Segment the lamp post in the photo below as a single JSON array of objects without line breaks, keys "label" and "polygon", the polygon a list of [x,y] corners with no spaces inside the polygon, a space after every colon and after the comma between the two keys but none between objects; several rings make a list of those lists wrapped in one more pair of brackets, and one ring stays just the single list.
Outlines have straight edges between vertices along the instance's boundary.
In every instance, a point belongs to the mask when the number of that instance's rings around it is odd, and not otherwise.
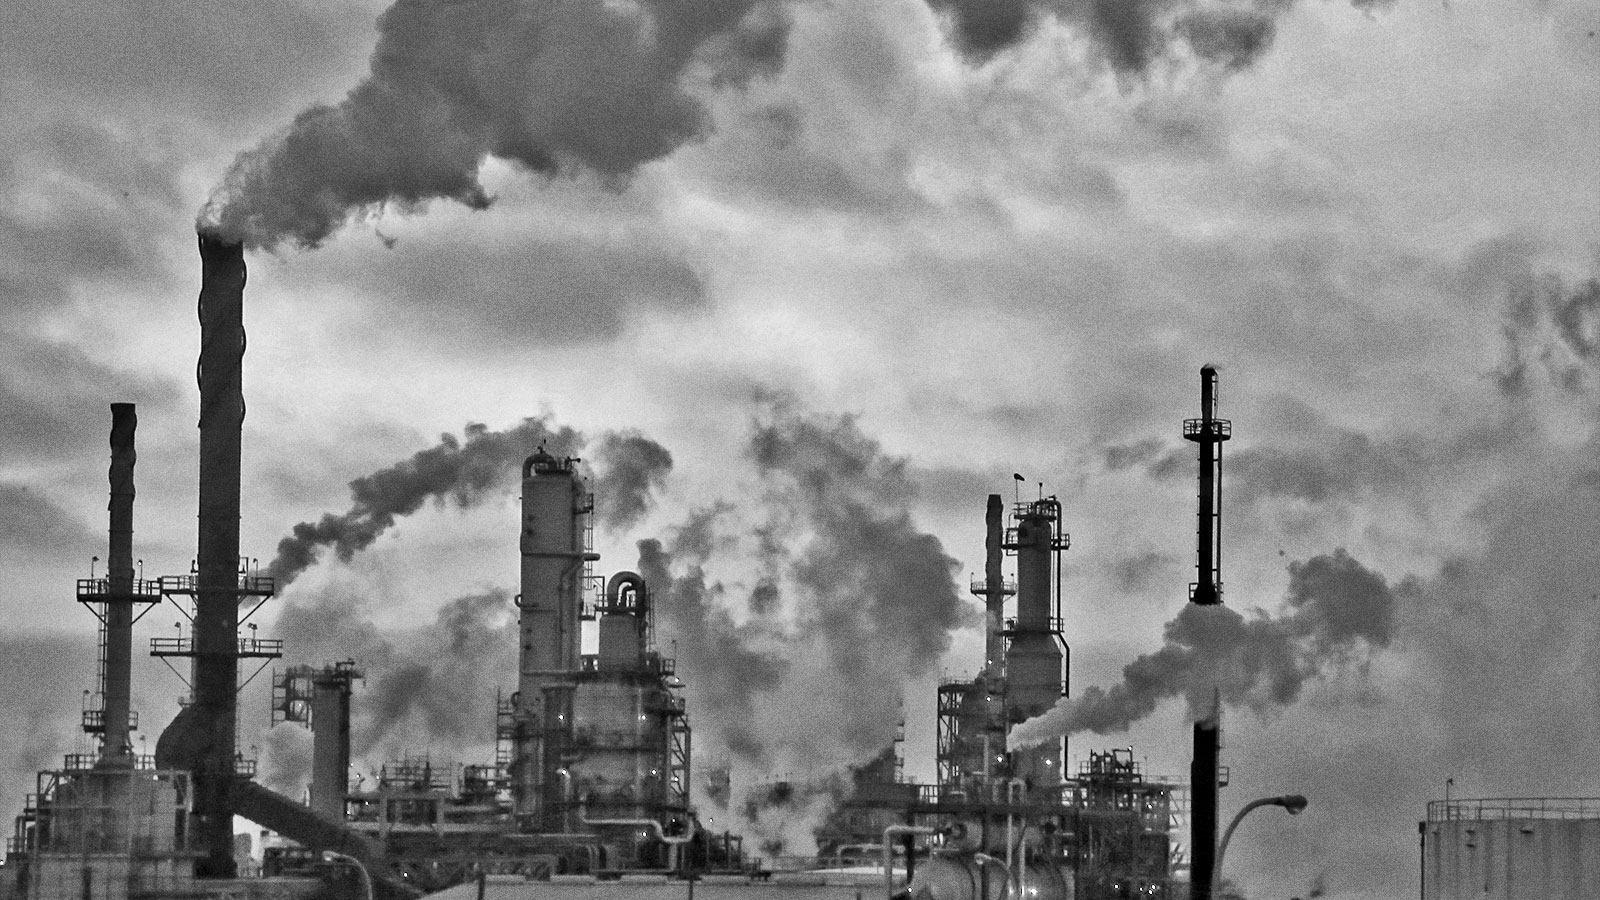
[{"label": "lamp post", "polygon": [[1226,830],[1217,850],[1213,872],[1213,895],[1220,888],[1222,868],[1225,852],[1236,828],[1247,814],[1257,808],[1264,806],[1281,806],[1291,815],[1296,815],[1307,807],[1308,801],[1306,797],[1296,794],[1256,799],[1247,804],[1234,816]]},{"label": "lamp post", "polygon": [[363,863],[358,859],[350,855],[330,850],[324,850],[322,856],[325,861],[341,860],[353,864],[360,873],[364,890],[365,900],[374,900],[373,887],[371,876]]}]

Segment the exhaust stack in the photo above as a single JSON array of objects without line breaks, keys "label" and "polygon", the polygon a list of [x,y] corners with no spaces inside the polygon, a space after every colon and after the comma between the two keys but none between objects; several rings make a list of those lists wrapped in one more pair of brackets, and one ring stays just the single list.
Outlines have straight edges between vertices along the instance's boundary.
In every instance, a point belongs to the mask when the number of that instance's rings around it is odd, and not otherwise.
[{"label": "exhaust stack", "polygon": [[1219,789],[1222,785],[1220,762],[1222,712],[1219,697],[1210,716],[1193,724],[1193,753],[1191,769],[1191,900],[1212,900],[1215,871],[1219,797]]},{"label": "exhaust stack", "polygon": [[132,545],[134,486],[136,411],[133,403],[112,403],[112,411],[109,519],[109,545],[105,610],[104,679],[104,697],[101,766],[133,769],[134,761],[129,734],[130,728],[131,656],[135,598],[135,575]]},{"label": "exhaust stack", "polygon": [[1201,368],[1201,417],[1184,421],[1183,438],[1199,444],[1199,471],[1197,553],[1197,581],[1190,586],[1190,601],[1203,605],[1215,605],[1224,602],[1220,570],[1221,464],[1221,443],[1231,438],[1231,421],[1216,417],[1218,376],[1215,367],[1209,364]]},{"label": "exhaust stack", "polygon": [[215,878],[234,878],[232,787],[235,773],[237,691],[241,434],[243,417],[242,364],[245,343],[242,308],[246,271],[242,245],[203,230],[198,237],[203,273],[198,312],[202,332],[198,375],[200,395],[199,523],[193,643],[193,701],[186,713],[194,712],[189,734],[203,741],[192,758],[198,838],[203,857],[197,862],[197,875]]}]

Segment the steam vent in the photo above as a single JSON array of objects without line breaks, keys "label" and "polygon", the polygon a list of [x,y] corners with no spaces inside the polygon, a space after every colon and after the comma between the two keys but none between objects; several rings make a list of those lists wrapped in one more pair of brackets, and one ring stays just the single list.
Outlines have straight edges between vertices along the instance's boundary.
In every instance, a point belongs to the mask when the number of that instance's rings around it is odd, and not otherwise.
[{"label": "steam vent", "polygon": [[[1040,725],[1071,700],[1062,559],[1070,546],[1063,505],[1055,496],[985,498],[985,567],[970,589],[984,606],[983,656],[975,674],[938,685],[934,781],[920,784],[905,776],[899,741],[852,770],[830,813],[811,832],[817,854],[800,857],[760,851],[696,814],[693,787],[727,796],[727,773],[694,770],[686,686],[718,672],[682,672],[656,643],[657,598],[640,574],[597,572],[593,538],[594,498],[582,460],[539,445],[521,449],[519,528],[505,543],[521,560],[515,615],[517,662],[495,703],[493,757],[463,764],[439,760],[425,747],[356,775],[351,711],[361,709],[366,662],[351,655],[272,669],[270,722],[310,729],[309,782],[293,797],[265,788],[240,745],[240,686],[286,653],[282,640],[258,636],[251,618],[281,585],[255,568],[240,546],[243,393],[245,260],[239,244],[201,234],[199,504],[195,562],[187,573],[145,580],[134,562],[135,409],[112,403],[109,540],[105,571],[77,581],[76,597],[100,622],[98,681],[83,712],[82,729],[98,749],[66,756],[62,767],[42,773],[17,820],[0,881],[3,897],[55,900],[251,897],[409,898],[442,891],[462,900],[560,894],[588,900],[608,881],[642,893],[648,883],[670,881],[732,900],[758,882],[770,890],[804,889],[806,900],[890,895],[921,900],[1176,898],[1190,896],[1191,866],[1210,871],[1217,804],[1217,725],[1203,722],[1196,730],[1195,848],[1191,853],[1187,787],[1147,773],[1130,748],[1068,750],[1067,734]],[[159,737],[153,755],[134,747],[130,659],[135,625],[148,610],[170,604],[179,611],[180,632],[150,638],[150,652],[183,676],[188,692],[166,727],[142,726]],[[1202,417],[1185,422],[1183,436],[1200,444],[1199,575],[1188,596],[1197,604],[1220,603],[1220,447],[1231,427],[1216,416],[1216,370],[1202,369]],[[796,792],[781,777],[764,787],[775,798]]]}]

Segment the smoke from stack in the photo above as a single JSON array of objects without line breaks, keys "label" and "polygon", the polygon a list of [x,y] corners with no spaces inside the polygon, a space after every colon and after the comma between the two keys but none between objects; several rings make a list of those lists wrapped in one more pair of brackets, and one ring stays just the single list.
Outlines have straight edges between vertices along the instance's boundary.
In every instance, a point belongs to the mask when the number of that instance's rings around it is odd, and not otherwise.
[{"label": "smoke from stack", "polygon": [[[532,417],[509,429],[494,432],[481,424],[467,424],[463,440],[449,434],[441,435],[440,443],[394,465],[350,482],[352,505],[345,514],[326,513],[319,521],[298,523],[280,543],[267,573],[277,578],[280,589],[317,561],[319,551],[330,546],[341,561],[348,562],[395,524],[396,519],[414,513],[430,500],[468,510],[514,482],[522,461],[541,445],[555,456],[576,455],[586,442],[583,436],[569,427],[554,427],[547,417]],[[603,435],[594,445],[601,522],[613,531],[630,527],[651,509],[671,467],[671,454],[638,432]]]},{"label": "smoke from stack", "polygon": [[591,172],[612,185],[710,130],[709,116],[686,82],[704,77],[712,84],[739,83],[782,67],[789,18],[778,0],[651,0],[627,4],[596,0],[531,4],[510,0],[397,0],[377,20],[378,38],[367,76],[336,104],[317,104],[301,112],[286,129],[238,157],[201,212],[199,221],[257,249],[273,249],[285,243],[313,249],[349,220],[393,206],[408,212],[441,198],[481,210],[493,203],[477,173],[491,155],[546,176]]},{"label": "smoke from stack", "polygon": [[597,444],[596,451],[601,461],[594,484],[595,492],[604,505],[596,504],[608,530],[618,532],[632,528],[651,508],[653,496],[664,488],[666,476],[672,468],[672,456],[665,448],[636,431],[605,434]]},{"label": "smoke from stack", "polygon": [[[918,529],[907,511],[915,493],[903,459],[889,456],[849,418],[811,414],[778,402],[755,427],[746,448],[756,479],[735,502],[718,502],[696,511],[662,541],[640,541],[640,570],[652,587],[661,639],[674,643],[696,727],[698,753],[728,760],[739,793],[774,772],[787,772],[790,784],[829,784],[834,775],[874,757],[895,738],[901,685],[928,673],[949,644],[950,631],[972,619],[951,581],[955,565],[935,537]],[[747,823],[755,840],[781,840],[790,852],[804,852],[810,831],[832,803],[818,803],[800,816],[784,816],[781,833],[764,834],[762,820]],[[740,560],[751,561],[752,571],[730,570]]]},{"label": "smoke from stack", "polygon": [[[1009,740],[1014,747],[1027,747],[1055,737],[1089,731],[1099,734],[1126,731],[1133,723],[1151,714],[1164,699],[1183,695],[1193,717],[1208,714],[1214,689],[1225,704],[1250,707],[1258,713],[1295,703],[1305,683],[1340,664],[1355,659],[1362,650],[1387,648],[1394,634],[1397,597],[1384,578],[1341,550],[1291,564],[1285,611],[1276,617],[1258,613],[1247,616],[1226,606],[1187,605],[1165,628],[1165,644],[1160,650],[1137,658],[1123,669],[1123,680],[1109,689],[1091,686],[1075,697],[1062,698],[1050,711],[1014,727]],[[1415,587],[1408,581],[1399,586],[1402,595]]]},{"label": "smoke from stack", "polygon": [[[952,43],[969,60],[981,64],[1030,37],[1046,20],[1055,20],[1089,42],[1094,51],[1118,74],[1144,74],[1162,60],[1171,60],[1186,52],[1230,70],[1246,68],[1271,47],[1279,18],[1294,6],[1293,0],[1256,0],[1232,6],[1194,0],[927,0],[929,6],[945,18]],[[1370,9],[1392,0],[1352,0],[1352,6]]]},{"label": "smoke from stack", "polygon": [[[319,664],[335,658],[357,658],[366,674],[352,706],[352,756],[369,770],[385,762],[426,749],[439,761],[484,762],[492,758],[496,691],[515,672],[517,639],[514,607],[507,592],[496,590],[454,598],[440,609],[431,624],[414,628],[381,630],[368,615],[367,600],[353,593],[335,588],[315,597],[286,602],[274,628],[298,658]],[[298,797],[310,776],[310,742],[298,726],[281,725],[271,730],[264,743],[263,778],[271,787]]]}]

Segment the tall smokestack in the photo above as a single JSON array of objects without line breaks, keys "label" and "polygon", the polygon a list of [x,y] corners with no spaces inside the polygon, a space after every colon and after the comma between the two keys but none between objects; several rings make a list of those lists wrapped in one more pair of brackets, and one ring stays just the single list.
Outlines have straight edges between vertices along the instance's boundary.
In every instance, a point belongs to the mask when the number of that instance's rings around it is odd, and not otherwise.
[{"label": "tall smokestack", "polygon": [[200,848],[205,854],[196,866],[201,877],[230,878],[234,876],[231,788],[235,770],[236,720],[241,431],[244,414],[242,363],[245,342],[242,315],[243,289],[247,278],[242,245],[203,230],[198,237],[202,266],[202,285],[199,300],[201,343],[199,362],[200,415],[199,511],[194,650],[193,702],[207,741],[193,767]]},{"label": "tall smokestack", "polygon": [[1209,900],[1213,897],[1220,783],[1221,713],[1220,699],[1217,699],[1210,717],[1195,722],[1193,728],[1193,756],[1191,768],[1191,900]]},{"label": "tall smokestack", "polygon": [[1231,438],[1231,422],[1216,417],[1218,376],[1215,367],[1208,364],[1201,369],[1201,418],[1184,420],[1183,438],[1199,443],[1199,470],[1197,556],[1197,581],[1191,585],[1190,600],[1201,605],[1221,604],[1223,595],[1220,567],[1221,465],[1221,443]]},{"label": "tall smokestack", "polygon": [[105,610],[104,671],[101,766],[132,769],[134,762],[129,734],[132,627],[134,616],[135,575],[132,545],[134,486],[136,411],[133,403],[112,403],[111,460],[109,471],[109,545]]},{"label": "tall smokestack", "polygon": [[986,520],[985,615],[985,672],[991,675],[999,675],[1005,644],[1003,610],[1007,593],[1003,577],[1004,508],[1001,494],[990,494],[987,501]]}]

